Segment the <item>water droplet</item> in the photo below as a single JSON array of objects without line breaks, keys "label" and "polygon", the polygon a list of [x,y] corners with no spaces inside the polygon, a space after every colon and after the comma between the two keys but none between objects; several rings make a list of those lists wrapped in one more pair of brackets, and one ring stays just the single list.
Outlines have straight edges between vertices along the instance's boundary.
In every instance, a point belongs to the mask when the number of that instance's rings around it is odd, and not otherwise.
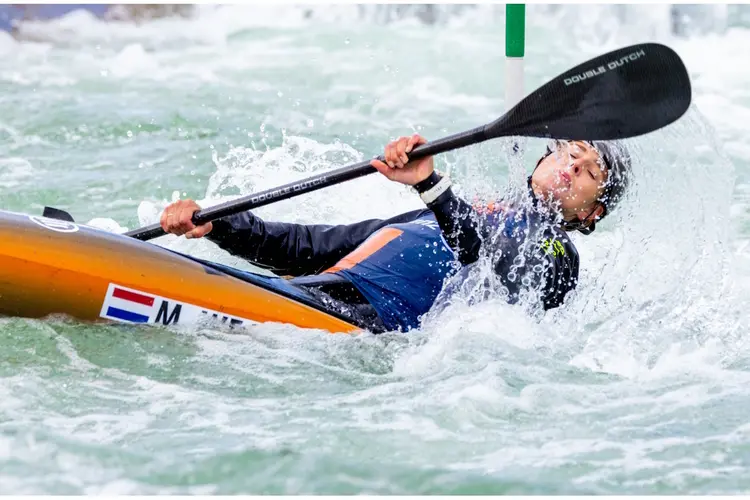
[{"label": "water droplet", "polygon": [[349,45],[350,43],[350,39],[348,38],[346,38],[344,42],[346,44],[344,45]]},{"label": "water droplet", "polygon": [[127,131],[127,136],[128,138],[132,138],[133,136],[133,132],[130,130]]}]

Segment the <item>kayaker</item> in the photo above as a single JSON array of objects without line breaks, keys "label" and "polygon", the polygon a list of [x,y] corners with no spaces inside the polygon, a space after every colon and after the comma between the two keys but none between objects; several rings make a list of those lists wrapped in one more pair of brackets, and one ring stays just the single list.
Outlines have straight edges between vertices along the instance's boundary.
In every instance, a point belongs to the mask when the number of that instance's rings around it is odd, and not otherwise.
[{"label": "kayaker", "polygon": [[[415,147],[428,142],[418,134],[397,139],[385,147],[384,162],[375,159],[370,164],[390,180],[415,187],[427,207],[383,220],[375,219],[345,225],[305,225],[265,221],[248,211],[196,227],[191,223],[192,214],[201,208],[194,200],[179,200],[166,207],[159,222],[167,233],[194,238],[206,237],[232,254],[286,277],[313,295],[327,307],[345,315],[354,323],[373,332],[418,328],[422,315],[430,310],[441,291],[459,288],[466,290],[499,290],[509,303],[535,303],[545,310],[559,306],[578,283],[579,255],[567,233],[576,230],[586,235],[594,231],[596,222],[605,217],[621,199],[631,177],[630,158],[622,146],[599,142],[555,141],[542,156],[528,179],[529,200],[503,200],[485,207],[475,207],[453,194],[449,177],[436,173],[432,157],[408,163],[406,155]],[[495,274],[483,272],[478,262],[489,262]]]}]

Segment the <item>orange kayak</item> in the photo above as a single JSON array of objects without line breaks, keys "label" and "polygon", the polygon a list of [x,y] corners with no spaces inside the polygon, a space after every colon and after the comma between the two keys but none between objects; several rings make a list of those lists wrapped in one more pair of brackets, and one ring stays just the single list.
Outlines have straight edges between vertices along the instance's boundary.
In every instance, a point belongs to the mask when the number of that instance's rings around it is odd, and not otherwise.
[{"label": "orange kayak", "polygon": [[64,314],[83,321],[181,325],[215,321],[236,325],[271,322],[292,324],[304,328],[322,329],[331,332],[352,332],[360,329],[344,317],[323,309],[304,289],[292,285],[282,278],[264,276],[193,258],[149,243],[80,224],[39,216],[0,211],[0,315],[19,317],[41,318],[54,314]]}]

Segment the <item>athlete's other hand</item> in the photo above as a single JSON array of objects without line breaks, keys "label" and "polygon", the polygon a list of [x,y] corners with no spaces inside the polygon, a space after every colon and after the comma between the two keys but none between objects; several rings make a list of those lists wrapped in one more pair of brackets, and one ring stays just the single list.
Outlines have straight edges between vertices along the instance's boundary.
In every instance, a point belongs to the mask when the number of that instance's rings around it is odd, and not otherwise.
[{"label": "athlete's other hand", "polygon": [[193,214],[202,208],[196,202],[190,199],[177,201],[167,206],[161,215],[160,222],[162,229],[167,233],[174,234],[179,236],[184,234],[187,239],[200,238],[209,233],[212,229],[212,223],[210,222],[199,226],[195,226],[192,221]]}]

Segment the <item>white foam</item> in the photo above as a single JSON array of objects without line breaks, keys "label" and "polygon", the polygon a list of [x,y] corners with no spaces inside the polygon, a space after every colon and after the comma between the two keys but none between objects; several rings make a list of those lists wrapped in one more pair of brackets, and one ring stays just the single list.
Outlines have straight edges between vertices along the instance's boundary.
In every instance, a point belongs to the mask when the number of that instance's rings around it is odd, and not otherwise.
[{"label": "white foam", "polygon": [[7,189],[17,187],[27,182],[38,172],[29,161],[24,158],[16,157],[0,158],[0,186]]},{"label": "white foam", "polygon": [[94,218],[87,222],[87,225],[93,227],[106,231],[117,234],[121,234],[126,232],[129,230],[127,227],[121,226],[118,222],[113,219],[109,218]]},{"label": "white foam", "polygon": [[[276,324],[229,332],[223,330],[83,329],[64,324],[58,333],[45,328],[24,352],[33,362],[0,382],[0,417],[18,429],[16,437],[0,436],[0,460],[24,463],[21,475],[2,471],[1,486],[19,492],[44,493],[63,489],[96,494],[225,492],[235,477],[209,477],[202,486],[169,485],[177,464],[192,474],[249,452],[285,453],[270,466],[258,465],[265,487],[282,472],[292,479],[277,488],[313,489],[338,483],[322,468],[387,456],[400,472],[445,470],[467,474],[425,479],[426,489],[472,481],[477,475],[522,484],[543,475],[552,489],[562,484],[600,491],[658,488],[674,491],[697,471],[729,490],[728,474],[741,475],[735,464],[749,430],[742,423],[748,383],[747,297],[750,292],[746,185],[735,181],[748,173],[748,72],[741,68],[748,32],[732,29],[725,35],[670,41],[687,63],[694,81],[695,107],[679,125],[633,142],[638,189],[618,213],[602,223],[593,236],[574,235],[581,256],[581,285],[565,307],[538,318],[497,298],[468,307],[474,289],[428,314],[424,328],[407,334],[336,336]],[[79,83],[113,85],[117,92],[150,86],[163,91],[192,91],[208,81],[211,92],[243,92],[249,101],[212,103],[220,125],[227,105],[247,114],[247,138],[232,147],[216,139],[213,171],[197,202],[206,207],[358,161],[380,152],[375,141],[419,129],[431,138],[480,124],[502,112],[502,32],[495,17],[503,6],[483,6],[432,29],[408,20],[388,26],[362,21],[358,6],[327,7],[273,6],[202,7],[197,19],[109,25],[84,14],[37,26],[42,43],[19,43],[0,39],[0,53],[9,45],[15,55],[1,63],[0,78],[24,88],[64,93]],[[662,36],[663,7],[641,6],[642,17],[619,23],[610,15],[621,6],[549,7],[529,6],[529,26],[557,36],[529,38],[528,76],[540,82],[606,48]],[[347,223],[424,207],[412,190],[373,175],[256,210],[264,219],[306,223]],[[505,190],[507,143],[499,141],[440,158],[464,193],[488,195],[499,186]],[[16,152],[0,163],[2,178],[10,187],[29,186],[44,167]],[[166,236],[155,243],[230,265],[247,266],[209,242]],[[155,223],[170,198],[156,199],[152,185],[131,199],[111,200],[111,206],[136,206],[140,226]],[[403,488],[405,483],[387,467],[374,477],[357,477],[363,488]],[[62,362],[33,364],[46,336],[57,335],[52,348],[63,354]],[[32,144],[14,118],[1,133],[12,148]],[[511,181],[521,185],[540,145],[530,139],[524,166]],[[300,79],[310,99],[296,103],[285,86]],[[113,219],[95,218],[88,224],[117,233],[127,230]],[[32,334],[4,321],[2,328],[14,344]],[[108,194],[93,182],[82,198],[107,202]],[[116,454],[127,452],[148,457],[135,467]],[[578,44],[569,26],[587,12]],[[370,22],[387,12],[373,5]],[[90,160],[83,163],[86,175],[95,173]],[[407,43],[412,51],[403,58],[399,48]]]},{"label": "white foam", "polygon": [[128,45],[119,52],[108,64],[108,70],[110,75],[121,78],[136,78],[142,75],[146,76],[151,74],[159,68],[159,64],[155,57],[146,52],[143,46],[138,43]]}]

